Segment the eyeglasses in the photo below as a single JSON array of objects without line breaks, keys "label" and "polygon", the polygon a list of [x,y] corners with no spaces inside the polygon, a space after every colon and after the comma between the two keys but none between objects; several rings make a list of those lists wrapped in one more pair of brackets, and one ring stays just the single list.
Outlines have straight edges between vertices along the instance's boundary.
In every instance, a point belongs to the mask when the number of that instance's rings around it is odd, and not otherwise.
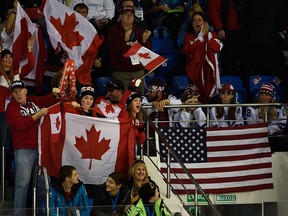
[{"label": "eyeglasses", "polygon": [[220,91],[220,94],[225,95],[233,95],[233,91]]}]

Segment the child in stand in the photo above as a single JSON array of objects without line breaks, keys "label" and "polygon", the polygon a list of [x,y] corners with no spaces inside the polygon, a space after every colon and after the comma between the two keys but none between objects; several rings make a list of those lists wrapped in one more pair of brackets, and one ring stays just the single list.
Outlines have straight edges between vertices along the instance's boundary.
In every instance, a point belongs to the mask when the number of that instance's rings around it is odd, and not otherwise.
[{"label": "child in stand", "polygon": [[146,215],[165,216],[169,216],[171,215],[166,208],[164,204],[163,199],[158,195],[160,195],[157,184],[152,183],[148,182],[143,185],[140,189],[139,193],[139,197],[140,197],[137,202],[133,203],[133,204],[129,209],[127,213],[128,216],[135,216],[137,215],[142,216]]},{"label": "child in stand", "polygon": [[[242,114],[242,107],[212,107],[210,110],[210,120],[211,118],[210,126],[213,127],[221,127],[236,126],[240,126],[244,124]],[[236,104],[236,102],[234,98],[234,92],[235,94],[234,87],[230,84],[223,84],[219,90],[219,98],[218,103],[221,104]]]},{"label": "child in stand", "polygon": [[[201,107],[189,107],[185,108],[179,109],[177,113],[175,113],[173,120],[174,121],[173,125],[176,127],[189,127],[193,128],[200,127],[204,127],[206,124],[206,116]],[[194,84],[190,84],[186,89],[182,95],[181,100],[182,103],[186,105],[201,104],[198,100],[199,96],[198,89]]]}]

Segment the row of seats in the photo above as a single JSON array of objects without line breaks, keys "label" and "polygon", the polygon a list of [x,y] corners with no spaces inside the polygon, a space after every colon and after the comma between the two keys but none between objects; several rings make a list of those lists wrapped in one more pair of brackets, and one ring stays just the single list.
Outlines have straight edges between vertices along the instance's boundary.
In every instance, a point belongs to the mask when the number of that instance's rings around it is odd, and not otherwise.
[{"label": "row of seats", "polygon": [[[237,76],[220,76],[220,80],[221,84],[225,84],[228,83],[232,84],[234,88],[236,93],[235,94],[236,101],[240,103],[252,102],[256,102],[258,94],[258,91],[262,84],[267,83],[271,83],[275,88],[275,98],[277,102],[282,102],[283,100],[283,91],[280,85],[280,81],[278,77],[274,76],[250,76],[248,81],[249,83],[248,96],[247,94],[247,90],[243,87],[243,83],[241,78]],[[175,76],[173,79],[172,92],[173,92],[175,96],[180,97],[183,92],[190,83],[188,76]]]},{"label": "row of seats", "polygon": [[[236,100],[240,103],[251,102],[255,102],[257,98],[258,91],[262,84],[269,82],[274,85],[275,89],[275,99],[279,102],[283,102],[283,91],[280,86],[280,82],[277,76],[249,76],[249,88],[248,92],[249,92],[250,99],[248,99],[247,90],[243,86],[242,79],[237,76],[220,76],[220,80],[222,84],[229,83],[233,85],[235,90],[235,96]],[[184,75],[182,76],[173,76],[172,81],[171,90],[168,86],[167,93],[172,94],[179,98],[190,83],[189,77]],[[106,84],[110,81],[110,77],[100,77],[97,81],[96,85],[98,89],[98,95],[104,95],[106,94],[105,90]],[[145,76],[145,85],[151,80],[154,76]],[[164,80],[166,79],[161,76],[156,75]]]}]

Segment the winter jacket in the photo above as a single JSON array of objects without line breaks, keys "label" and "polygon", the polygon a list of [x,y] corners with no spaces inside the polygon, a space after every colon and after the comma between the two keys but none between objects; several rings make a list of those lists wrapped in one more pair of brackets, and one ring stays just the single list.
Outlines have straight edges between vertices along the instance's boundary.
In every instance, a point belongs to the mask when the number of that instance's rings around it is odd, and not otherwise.
[{"label": "winter jacket", "polygon": [[[137,203],[133,204],[128,210],[127,215],[130,216],[141,216],[152,215],[146,213],[146,208],[141,198],[140,198]],[[162,198],[160,198],[155,202],[154,206],[155,216],[169,216],[171,215],[167,210],[165,206]]]},{"label": "winter jacket", "polygon": [[[91,209],[89,206],[88,202],[88,198],[85,187],[84,187],[83,183],[79,181],[79,183],[71,187],[72,193],[70,199],[71,200],[66,200],[65,192],[61,183],[58,179],[57,181],[53,182],[51,187],[50,188],[50,216],[66,216],[69,211],[74,208],[76,209],[77,208],[80,212],[81,216],[86,216],[90,215]],[[57,215],[57,207],[59,212]],[[76,215],[74,210],[74,215]]]},{"label": "winter jacket", "polygon": [[[116,198],[118,196],[112,198],[108,192],[106,190],[106,183],[104,183],[104,184],[97,187],[93,203],[94,208],[93,209],[91,213],[91,216],[107,216],[113,214],[121,215],[125,215],[125,208],[126,206],[131,204],[130,197],[130,191],[126,186],[122,185],[119,192],[118,198]],[[117,199],[117,202],[113,205],[115,205],[113,209],[113,206],[112,199],[114,201]]]}]

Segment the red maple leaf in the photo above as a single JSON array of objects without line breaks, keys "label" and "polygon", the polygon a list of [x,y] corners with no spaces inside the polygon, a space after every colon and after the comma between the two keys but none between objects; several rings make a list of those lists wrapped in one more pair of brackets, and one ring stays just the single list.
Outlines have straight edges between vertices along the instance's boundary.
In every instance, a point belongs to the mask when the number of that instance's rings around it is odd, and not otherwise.
[{"label": "red maple leaf", "polygon": [[139,57],[147,59],[151,59],[151,57],[149,53],[149,52],[145,53],[141,53],[137,54],[139,55]]},{"label": "red maple leaf", "polygon": [[90,162],[89,169],[90,171],[92,164],[92,159],[101,160],[102,155],[110,149],[109,145],[111,140],[111,139],[106,140],[103,137],[101,141],[99,141],[99,136],[100,138],[101,131],[96,131],[96,130],[93,124],[90,130],[91,131],[86,130],[87,137],[87,141],[81,136],[80,138],[76,137],[76,142],[75,146],[82,154],[82,155],[81,159],[85,159],[90,158]]},{"label": "red maple leaf", "polygon": [[55,125],[58,131],[60,129],[61,121],[60,122],[60,117],[58,116],[56,117],[56,121]]},{"label": "red maple leaf", "polygon": [[105,111],[107,114],[111,112],[111,113],[115,113],[114,107],[111,103],[107,103],[109,104],[106,104]]},{"label": "red maple leaf", "polygon": [[75,28],[78,24],[79,23],[76,19],[75,13],[73,13],[69,16],[66,12],[65,15],[65,20],[63,24],[62,23],[60,18],[56,19],[55,18],[51,16],[50,21],[55,27],[61,36],[61,39],[64,44],[69,48],[72,49],[74,45],[75,46],[80,46],[81,44],[81,42],[84,38],[79,32],[74,30]]}]

